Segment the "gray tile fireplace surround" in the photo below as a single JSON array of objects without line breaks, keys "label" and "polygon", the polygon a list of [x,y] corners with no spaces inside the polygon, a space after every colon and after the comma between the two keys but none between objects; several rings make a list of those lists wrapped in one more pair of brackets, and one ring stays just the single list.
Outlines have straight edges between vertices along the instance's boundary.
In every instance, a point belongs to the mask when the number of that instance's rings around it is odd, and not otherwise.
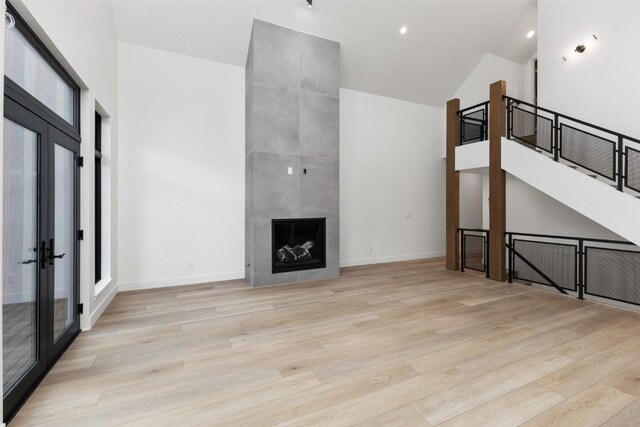
[{"label": "gray tile fireplace surround", "polygon": [[[254,19],[246,68],[246,282],[252,286],[294,282],[339,276],[339,270],[339,43],[299,32]],[[272,219],[285,219],[290,218],[326,218],[326,268],[272,274]]]}]

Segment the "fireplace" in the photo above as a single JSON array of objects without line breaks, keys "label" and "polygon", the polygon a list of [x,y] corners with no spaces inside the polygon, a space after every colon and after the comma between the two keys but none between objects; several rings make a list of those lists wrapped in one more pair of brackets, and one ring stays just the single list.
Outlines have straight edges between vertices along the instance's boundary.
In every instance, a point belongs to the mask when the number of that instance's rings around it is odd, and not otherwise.
[{"label": "fireplace", "polygon": [[326,218],[304,218],[302,219],[272,219],[272,273],[278,273],[322,268],[326,268]]}]

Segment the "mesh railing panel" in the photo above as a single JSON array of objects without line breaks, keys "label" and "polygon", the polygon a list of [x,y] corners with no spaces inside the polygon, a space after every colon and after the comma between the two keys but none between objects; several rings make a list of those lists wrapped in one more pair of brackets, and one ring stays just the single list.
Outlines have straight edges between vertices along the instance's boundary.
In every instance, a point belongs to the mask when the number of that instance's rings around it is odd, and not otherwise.
[{"label": "mesh railing panel", "polygon": [[615,143],[612,141],[561,123],[560,130],[560,153],[561,157],[607,178],[613,180],[615,179]]},{"label": "mesh railing panel", "polygon": [[585,247],[585,292],[588,294],[640,305],[640,252],[623,251],[604,248]]},{"label": "mesh railing panel", "polygon": [[484,258],[485,240],[484,236],[465,234],[463,243],[464,245],[464,258],[463,260],[465,268],[476,270],[484,272],[485,268]]},{"label": "mesh railing panel", "polygon": [[461,142],[463,145],[468,143],[479,142],[485,139],[486,118],[484,109],[480,109],[464,115],[462,117]]},{"label": "mesh railing panel", "polygon": [[[514,249],[538,269],[551,279],[559,286],[566,289],[572,290],[576,290],[577,251],[577,247],[573,245],[561,244],[517,239],[513,239],[513,243]],[[516,279],[543,284],[552,285],[516,255],[514,255],[513,276]]]},{"label": "mesh railing panel", "polygon": [[636,191],[640,191],[640,151],[627,147],[626,148],[626,178],[625,182],[627,187]]},{"label": "mesh railing panel", "polygon": [[512,110],[511,136],[518,140],[538,147],[548,152],[552,152],[553,130],[553,121],[547,118],[519,108],[515,107]]}]

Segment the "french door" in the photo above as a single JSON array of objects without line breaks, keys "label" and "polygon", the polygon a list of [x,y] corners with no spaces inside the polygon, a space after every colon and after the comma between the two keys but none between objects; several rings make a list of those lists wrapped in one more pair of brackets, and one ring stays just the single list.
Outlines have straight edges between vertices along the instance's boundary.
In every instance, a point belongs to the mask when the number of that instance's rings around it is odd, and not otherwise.
[{"label": "french door", "polygon": [[78,168],[79,142],[6,95],[4,99],[3,230],[3,369],[4,417],[5,421],[11,417],[79,332],[79,293],[78,196],[79,185]]}]

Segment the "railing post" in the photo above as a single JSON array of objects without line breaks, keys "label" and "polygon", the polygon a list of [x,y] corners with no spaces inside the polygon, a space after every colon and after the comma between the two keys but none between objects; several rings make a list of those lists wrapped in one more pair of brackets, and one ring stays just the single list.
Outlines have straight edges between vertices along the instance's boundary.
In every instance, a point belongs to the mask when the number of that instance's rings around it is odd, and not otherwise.
[{"label": "railing post", "polygon": [[578,299],[583,300],[584,298],[584,271],[583,273],[584,265],[584,255],[585,257],[584,248],[584,240],[579,238],[578,255]]},{"label": "railing post", "polygon": [[484,125],[483,124],[484,129],[483,140],[487,140],[488,138],[488,130],[489,110],[489,105],[487,102],[484,107],[484,115],[483,119]]},{"label": "railing post", "polygon": [[507,233],[508,239],[508,248],[509,268],[508,281],[509,283],[513,283],[513,263],[514,263],[512,247],[513,243],[513,238],[512,233]]},{"label": "railing post", "polygon": [[461,250],[460,271],[464,272],[466,253],[465,243],[466,239],[465,235],[464,230],[460,231]]},{"label": "railing post", "polygon": [[554,138],[553,145],[554,159],[557,163],[559,160],[559,152],[560,148],[559,139],[560,134],[559,127],[559,118],[558,114],[554,114]]},{"label": "railing post", "polygon": [[446,259],[446,266],[447,270],[458,271],[460,263],[459,242],[458,234],[460,213],[459,186],[459,173],[455,169],[455,149],[460,143],[460,119],[458,113],[460,109],[460,100],[456,98],[447,102],[446,148]]},{"label": "railing post", "polygon": [[511,99],[507,99],[506,104],[506,118],[507,122],[506,133],[506,137],[507,139],[511,139],[512,135],[512,116]]},{"label": "railing post", "polygon": [[625,168],[623,167],[624,157],[624,142],[622,136],[618,136],[618,142],[617,149],[618,153],[617,176],[617,191],[623,191],[624,179],[624,174]]},{"label": "railing post", "polygon": [[488,258],[489,254],[489,238],[488,234],[485,230],[483,233],[485,237],[485,254],[484,259],[485,275],[488,279],[490,276],[490,271]]},{"label": "railing post", "polygon": [[501,165],[501,159],[502,139],[505,135],[505,120],[506,108],[505,104],[506,82],[501,80],[490,85],[489,133],[489,254],[489,275],[491,279],[504,282],[506,278],[506,254],[504,240],[506,229],[506,177]]}]

